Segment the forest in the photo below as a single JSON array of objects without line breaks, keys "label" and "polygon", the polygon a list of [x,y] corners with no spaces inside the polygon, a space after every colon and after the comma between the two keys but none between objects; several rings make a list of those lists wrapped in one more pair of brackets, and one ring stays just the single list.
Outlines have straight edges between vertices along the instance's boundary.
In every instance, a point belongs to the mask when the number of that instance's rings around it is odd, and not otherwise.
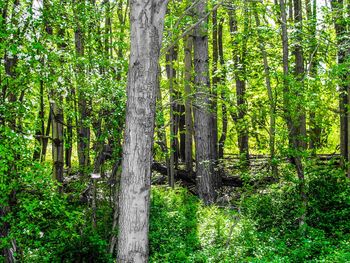
[{"label": "forest", "polygon": [[8,263],[77,262],[159,263],[168,262],[350,262],[350,0],[117,0],[0,0],[0,261]]}]

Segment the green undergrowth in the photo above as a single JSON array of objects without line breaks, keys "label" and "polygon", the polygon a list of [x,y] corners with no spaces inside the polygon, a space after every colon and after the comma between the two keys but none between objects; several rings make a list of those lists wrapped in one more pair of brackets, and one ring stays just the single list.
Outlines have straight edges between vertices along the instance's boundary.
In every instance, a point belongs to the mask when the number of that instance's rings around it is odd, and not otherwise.
[{"label": "green undergrowth", "polygon": [[[165,187],[154,187],[152,193],[150,235],[150,262],[350,262],[350,192],[349,181],[341,171],[329,168],[317,169],[306,170],[308,205],[304,227],[299,226],[299,218],[301,214],[297,180],[292,181],[282,180],[278,183],[266,186],[263,190],[243,189],[239,199],[234,199],[226,207],[210,206],[205,206],[195,197],[179,186],[173,190]],[[286,177],[290,176],[286,170]]]},{"label": "green undergrowth", "polygon": [[[350,262],[350,183],[342,171],[336,169],[332,166],[307,165],[305,171],[306,192],[308,199],[305,224],[301,229],[297,221],[303,213],[298,192],[299,186],[293,169],[286,167],[280,170],[279,183],[261,185],[259,189],[248,184],[244,187],[231,189],[225,206],[204,206],[199,199],[183,188],[177,187],[173,190],[166,187],[152,187],[150,219],[150,262],[289,262]],[[112,227],[112,201],[107,197],[112,196],[109,187],[104,187],[102,182],[99,188],[101,197],[98,201],[96,229],[92,229],[91,218],[91,209],[88,203],[81,200],[81,194],[86,188],[86,181],[73,181],[65,187],[66,193],[59,193],[57,184],[53,183],[50,164],[40,164],[32,161],[32,155],[25,143],[25,139],[8,130],[4,130],[0,147],[0,200],[3,207],[7,209],[6,214],[0,218],[0,225],[6,222],[9,229],[7,237],[1,239],[0,249],[11,246],[15,241],[19,250],[15,254],[17,260],[24,263],[61,262],[115,262],[115,255],[109,255],[107,251]],[[2,147],[5,143],[12,147]]]}]

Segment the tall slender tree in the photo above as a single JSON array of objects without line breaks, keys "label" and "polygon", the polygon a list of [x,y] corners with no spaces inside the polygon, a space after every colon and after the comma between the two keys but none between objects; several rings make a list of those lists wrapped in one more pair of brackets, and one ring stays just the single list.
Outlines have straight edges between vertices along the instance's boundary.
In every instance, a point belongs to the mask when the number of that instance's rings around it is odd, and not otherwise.
[{"label": "tall slender tree", "polygon": [[299,218],[299,222],[300,226],[304,225],[306,213],[307,197],[306,198],[305,185],[304,170],[300,152],[302,147],[300,143],[300,119],[298,109],[295,105],[296,102],[290,87],[289,78],[290,71],[289,66],[289,41],[287,29],[287,20],[285,4],[284,0],[279,0],[280,12],[281,36],[282,42],[283,64],[284,83],[283,81],[283,94],[284,112],[289,134],[289,156],[291,163],[295,165],[297,172],[299,180],[299,192],[302,205],[301,210],[301,214]]},{"label": "tall slender tree", "polygon": [[84,76],[85,72],[83,58],[85,54],[84,36],[83,17],[86,11],[85,2],[80,0],[75,0],[75,20],[76,26],[74,34],[75,38],[75,48],[77,60],[77,79],[78,103],[77,108],[78,111],[76,127],[77,125],[78,155],[80,170],[81,174],[86,174],[86,170],[90,160],[89,158],[90,154],[90,129],[87,118],[89,117],[89,107],[87,98],[84,89]]},{"label": "tall slender tree", "polygon": [[191,87],[192,81],[192,53],[193,41],[192,36],[188,36],[185,40],[185,46],[184,51],[185,55],[184,60],[184,67],[185,73],[184,73],[185,107],[185,156],[186,170],[191,173],[193,169],[193,151],[192,147],[193,143],[193,130],[192,107],[192,91]]},{"label": "tall slender tree", "polygon": [[213,203],[216,198],[215,186],[216,180],[214,173],[214,168],[213,151],[215,151],[212,129],[213,122],[211,109],[210,90],[208,46],[208,31],[206,14],[207,2],[206,0],[200,0],[195,8],[195,13],[196,19],[201,22],[194,28],[194,67],[195,75],[194,79],[195,91],[195,98],[193,106],[194,110],[194,126],[195,130],[196,158],[197,184],[199,195],[203,201],[207,204]]},{"label": "tall slender tree", "polygon": [[237,101],[237,114],[233,116],[236,123],[237,134],[238,138],[238,143],[241,165],[246,168],[249,164],[249,132],[246,119],[248,107],[246,97],[246,67],[245,63],[247,48],[248,26],[248,17],[246,1],[244,1],[244,20],[243,39],[242,46],[240,49],[237,40],[234,36],[238,34],[238,26],[237,15],[235,6],[229,11],[229,15],[230,21],[229,21],[231,37],[232,41],[233,49],[233,57],[235,69],[234,68],[235,74],[236,93]]},{"label": "tall slender tree", "polygon": [[[269,130],[269,135],[270,161],[270,165],[273,175],[277,178],[277,166],[275,158],[275,147],[276,125],[276,100],[274,96],[273,88],[271,82],[271,74],[269,65],[268,56],[266,49],[265,41],[258,31],[259,37],[259,45],[261,53],[263,60],[264,69],[265,81],[269,102],[269,113],[270,117]],[[259,29],[261,25],[259,16],[258,7],[256,3],[254,3],[254,15],[257,29],[258,27]]]},{"label": "tall slender tree", "polygon": [[[350,87],[347,80],[348,76],[348,70],[340,70],[339,83],[339,99],[340,121],[340,151],[342,158],[342,163],[343,165],[350,160],[349,158],[350,148],[350,141],[349,122],[348,124],[349,117],[349,113],[348,109],[349,105],[349,95]],[[334,14],[334,25],[336,33],[337,39],[337,62],[339,66],[343,66],[345,63],[349,54],[347,46],[348,46],[348,42],[346,34],[347,33],[346,28],[344,6],[344,0],[331,0],[332,9]],[[348,171],[348,175],[350,174]]]}]

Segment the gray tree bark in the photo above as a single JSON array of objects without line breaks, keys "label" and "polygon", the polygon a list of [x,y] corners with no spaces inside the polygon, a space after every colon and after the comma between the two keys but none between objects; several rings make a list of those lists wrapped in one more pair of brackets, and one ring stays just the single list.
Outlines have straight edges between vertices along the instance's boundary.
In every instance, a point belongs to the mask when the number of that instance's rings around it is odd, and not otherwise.
[{"label": "gray tree bark", "polygon": [[149,218],[150,183],[153,139],[155,118],[155,112],[157,89],[157,79],[158,63],[162,39],[164,19],[168,1],[156,0],[131,0],[130,5],[130,41],[131,45],[128,77],[126,123],[123,150],[122,170],[119,202],[120,206],[118,248],[118,262],[148,262],[148,240]]},{"label": "gray tree bark", "polygon": [[196,26],[194,32],[194,62],[195,76],[194,80],[195,86],[194,118],[196,153],[197,186],[200,198],[207,204],[213,203],[216,199],[214,167],[213,152],[215,150],[212,131],[212,121],[210,93],[209,69],[208,44],[208,36],[207,19],[203,19],[206,15],[207,0],[200,0],[195,8],[196,18],[198,20],[202,19],[204,20]]}]

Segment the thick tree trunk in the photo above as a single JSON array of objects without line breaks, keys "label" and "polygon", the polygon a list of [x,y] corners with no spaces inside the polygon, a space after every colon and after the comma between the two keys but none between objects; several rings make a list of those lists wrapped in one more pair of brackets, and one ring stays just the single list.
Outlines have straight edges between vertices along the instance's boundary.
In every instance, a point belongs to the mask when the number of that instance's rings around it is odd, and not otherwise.
[{"label": "thick tree trunk", "polygon": [[124,140],[121,182],[119,203],[120,207],[118,244],[118,262],[148,262],[148,241],[150,185],[153,140],[157,86],[158,62],[162,39],[164,18],[168,1],[156,0],[135,0],[130,2],[130,41],[131,45],[128,80],[125,136]]},{"label": "thick tree trunk", "polygon": [[192,108],[192,90],[191,86],[192,82],[192,51],[193,41],[192,36],[188,36],[185,41],[185,49],[184,51],[185,55],[184,62],[185,70],[184,79],[185,83],[184,87],[185,93],[185,158],[186,170],[191,174],[193,170],[193,163],[192,142],[193,131]]},{"label": "thick tree trunk", "polygon": [[195,8],[196,16],[198,20],[202,19],[204,20],[196,26],[194,33],[194,62],[195,76],[194,80],[195,84],[194,119],[195,134],[196,154],[197,186],[200,198],[207,204],[213,203],[216,198],[215,186],[216,180],[214,173],[214,168],[213,151],[215,150],[212,133],[212,121],[210,93],[210,89],[208,57],[208,36],[207,19],[203,19],[205,16],[206,12],[207,0],[200,0]]}]

